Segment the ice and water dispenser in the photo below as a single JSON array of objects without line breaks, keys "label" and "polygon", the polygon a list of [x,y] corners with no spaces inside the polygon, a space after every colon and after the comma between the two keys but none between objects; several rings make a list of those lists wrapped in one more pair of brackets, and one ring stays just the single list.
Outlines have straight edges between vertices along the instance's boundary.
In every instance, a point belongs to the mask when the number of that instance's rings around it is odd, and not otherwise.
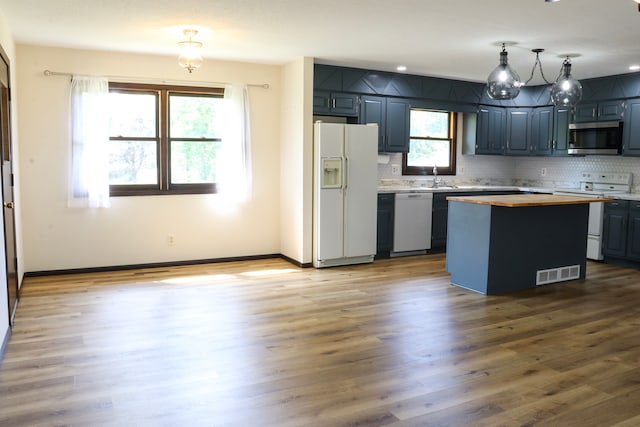
[{"label": "ice and water dispenser", "polygon": [[322,158],[322,177],[321,188],[340,188],[342,181],[342,158]]}]

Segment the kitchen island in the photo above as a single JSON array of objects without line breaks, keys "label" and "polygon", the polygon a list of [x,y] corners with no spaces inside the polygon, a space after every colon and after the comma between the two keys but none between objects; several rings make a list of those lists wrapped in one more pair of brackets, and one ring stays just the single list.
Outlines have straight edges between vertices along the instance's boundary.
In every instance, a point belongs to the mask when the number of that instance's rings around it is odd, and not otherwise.
[{"label": "kitchen island", "polygon": [[577,279],[584,279],[586,271],[586,256],[589,203],[611,201],[585,197],[542,194],[520,194],[514,195],[479,196],[451,196],[446,199],[449,201],[446,268],[451,275],[452,284],[485,294],[501,294],[535,287],[539,285]]}]

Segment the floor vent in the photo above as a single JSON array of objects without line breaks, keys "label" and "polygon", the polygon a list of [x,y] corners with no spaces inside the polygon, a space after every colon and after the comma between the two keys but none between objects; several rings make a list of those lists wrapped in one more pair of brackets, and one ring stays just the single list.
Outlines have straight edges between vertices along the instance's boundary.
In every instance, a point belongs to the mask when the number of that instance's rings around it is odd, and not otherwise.
[{"label": "floor vent", "polygon": [[543,285],[563,281],[578,279],[580,276],[580,265],[575,265],[573,266],[569,266],[537,271],[536,285]]}]

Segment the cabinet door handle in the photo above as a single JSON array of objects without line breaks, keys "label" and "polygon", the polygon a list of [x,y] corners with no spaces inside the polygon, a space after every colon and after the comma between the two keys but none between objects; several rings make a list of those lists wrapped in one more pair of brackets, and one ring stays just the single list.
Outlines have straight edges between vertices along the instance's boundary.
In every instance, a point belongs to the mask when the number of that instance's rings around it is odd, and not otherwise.
[{"label": "cabinet door handle", "polygon": [[334,108],[335,110],[336,106],[336,100],[334,97],[332,100],[332,108]]}]

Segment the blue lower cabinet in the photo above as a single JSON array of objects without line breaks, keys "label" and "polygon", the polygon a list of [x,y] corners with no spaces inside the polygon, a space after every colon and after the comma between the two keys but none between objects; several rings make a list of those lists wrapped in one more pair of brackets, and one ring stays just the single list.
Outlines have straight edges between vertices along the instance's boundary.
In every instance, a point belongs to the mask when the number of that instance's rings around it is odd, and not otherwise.
[{"label": "blue lower cabinet", "polygon": [[393,241],[395,194],[391,193],[378,194],[377,215],[377,245],[376,258],[389,258],[393,245]]},{"label": "blue lower cabinet", "polygon": [[616,200],[605,205],[604,213],[603,234],[602,251],[605,258],[609,257],[613,258],[637,261],[640,261],[640,202],[631,202],[623,200]]}]

